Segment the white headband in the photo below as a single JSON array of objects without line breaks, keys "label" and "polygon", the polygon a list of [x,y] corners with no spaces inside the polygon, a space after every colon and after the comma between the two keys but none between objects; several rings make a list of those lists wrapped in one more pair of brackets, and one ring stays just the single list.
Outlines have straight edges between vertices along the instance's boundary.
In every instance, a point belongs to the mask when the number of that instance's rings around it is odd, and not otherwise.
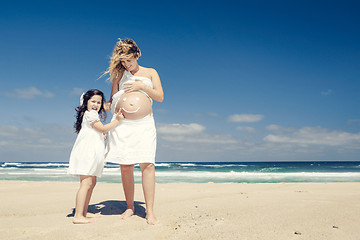
[{"label": "white headband", "polygon": [[86,93],[83,92],[80,98],[80,106],[82,106],[83,105],[84,95]]}]

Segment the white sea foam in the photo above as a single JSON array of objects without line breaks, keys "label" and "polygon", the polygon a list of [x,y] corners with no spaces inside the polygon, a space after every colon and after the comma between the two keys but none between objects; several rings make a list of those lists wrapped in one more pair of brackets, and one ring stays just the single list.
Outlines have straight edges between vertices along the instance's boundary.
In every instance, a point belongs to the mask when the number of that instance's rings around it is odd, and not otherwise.
[{"label": "white sea foam", "polygon": [[23,164],[22,166],[38,167],[43,167],[41,168],[48,167],[67,167],[70,165],[67,163],[35,163],[37,164],[32,163],[30,164]]},{"label": "white sea foam", "polygon": [[216,168],[233,167],[246,167],[249,165],[241,164],[228,164],[218,163],[208,164],[204,164],[200,162],[198,163],[175,163],[173,164],[178,164],[179,166],[186,167],[205,167]]},{"label": "white sea foam", "polygon": [[39,168],[37,169],[31,169],[35,172],[42,172],[53,173],[57,173],[66,172],[67,170],[66,168],[60,169],[47,169]]},{"label": "white sea foam", "polygon": [[215,168],[219,168],[234,167],[246,167],[249,165],[237,164],[210,164],[212,165],[208,164],[210,165],[206,164],[200,164],[202,165],[197,165],[203,167]]},{"label": "white sea foam", "polygon": [[8,167],[1,169],[0,167],[1,171],[13,170],[14,169],[20,169],[17,167]]},{"label": "white sea foam", "polygon": [[67,167],[70,165],[67,163],[40,163],[22,162],[23,163],[15,162],[5,162],[0,166],[3,167],[13,166],[16,167],[31,167],[33,168],[40,167],[44,168],[49,167]]},{"label": "white sea foam", "polygon": [[2,164],[1,167],[13,166],[17,167],[21,165],[23,163],[19,163],[13,162],[15,163],[8,163],[6,162]]},{"label": "white sea foam", "polygon": [[196,164],[192,163],[181,163],[178,165],[186,167],[192,166],[196,166]]},{"label": "white sea foam", "polygon": [[107,172],[121,172],[120,169],[121,168],[104,168],[104,170],[102,171]]},{"label": "white sea foam", "polygon": [[229,179],[238,178],[287,178],[295,177],[300,178],[308,178],[321,177],[336,178],[357,177],[360,179],[360,173],[354,172],[330,173],[332,172],[302,172],[284,173],[262,172],[237,172],[233,171],[225,172],[213,172],[191,171],[158,171],[155,176],[164,177],[176,177],[207,178],[222,179],[231,178]]},{"label": "white sea foam", "polygon": [[170,163],[156,163],[155,166],[160,167],[170,167]]}]

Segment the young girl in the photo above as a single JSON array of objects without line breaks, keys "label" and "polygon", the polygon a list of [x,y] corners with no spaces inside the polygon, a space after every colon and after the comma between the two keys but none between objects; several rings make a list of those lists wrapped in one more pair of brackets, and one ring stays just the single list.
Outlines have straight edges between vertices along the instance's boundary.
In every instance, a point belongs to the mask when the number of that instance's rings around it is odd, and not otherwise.
[{"label": "young girl", "polygon": [[80,100],[80,106],[76,108],[77,113],[76,122],[74,125],[75,131],[78,135],[71,153],[69,163],[68,174],[76,176],[80,176],[80,187],[76,196],[76,202],[75,213],[73,221],[74,224],[79,224],[90,223],[88,211],[88,204],[89,204],[93,189],[96,183],[96,177],[100,177],[102,174],[104,163],[105,145],[103,133],[105,133],[119,124],[123,117],[120,111],[116,114],[113,121],[105,125],[100,122],[99,112],[103,120],[105,119],[104,104],[105,100],[102,92],[95,89],[91,89],[82,96]]}]

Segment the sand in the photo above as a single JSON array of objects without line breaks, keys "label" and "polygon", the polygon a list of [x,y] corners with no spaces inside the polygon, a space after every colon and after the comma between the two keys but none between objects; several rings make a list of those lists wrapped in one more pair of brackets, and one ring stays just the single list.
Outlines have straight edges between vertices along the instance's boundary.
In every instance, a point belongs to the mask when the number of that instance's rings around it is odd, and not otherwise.
[{"label": "sand", "polygon": [[360,240],[360,183],[286,183],[264,184],[156,184],[156,214],[161,223],[155,226],[147,225],[145,218],[145,208],[141,185],[136,185],[136,215],[126,220],[122,220],[118,217],[125,209],[125,203],[121,184],[99,183],[95,188],[91,202],[90,212],[99,213],[100,217],[95,219],[94,223],[83,225],[72,225],[72,218],[76,192],[78,188],[78,183],[72,182],[63,183],[53,182],[24,182],[0,181],[0,239],[53,239],[97,239],[102,240],[115,239],[264,239],[289,240],[293,239],[340,240]]}]

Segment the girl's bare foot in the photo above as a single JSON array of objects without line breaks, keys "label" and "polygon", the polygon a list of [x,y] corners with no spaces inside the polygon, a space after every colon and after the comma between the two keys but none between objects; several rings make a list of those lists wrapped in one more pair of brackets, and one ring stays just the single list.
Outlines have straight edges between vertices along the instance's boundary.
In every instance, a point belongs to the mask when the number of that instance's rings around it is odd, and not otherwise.
[{"label": "girl's bare foot", "polygon": [[146,217],[147,223],[151,225],[155,225],[160,223],[160,221],[156,219],[157,218],[153,215],[148,214]]},{"label": "girl's bare foot", "polygon": [[93,222],[89,219],[85,217],[77,217],[75,218],[74,216],[73,223],[74,224],[86,224],[91,223]]},{"label": "girl's bare foot", "polygon": [[124,220],[125,219],[132,216],[134,214],[134,210],[132,209],[128,209],[123,213],[121,214],[120,218]]}]

